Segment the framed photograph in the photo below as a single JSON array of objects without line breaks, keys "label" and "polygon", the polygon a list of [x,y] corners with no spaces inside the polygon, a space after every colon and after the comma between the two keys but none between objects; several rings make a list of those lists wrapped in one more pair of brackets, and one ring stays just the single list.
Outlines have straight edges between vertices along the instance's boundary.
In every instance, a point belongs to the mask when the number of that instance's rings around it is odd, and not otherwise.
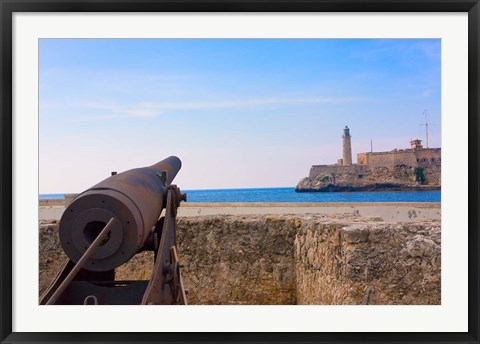
[{"label": "framed photograph", "polygon": [[377,1],[249,2],[87,1],[23,2],[2,0],[1,75],[2,126],[0,336],[2,343],[33,342],[360,342],[479,342],[477,178],[479,95],[479,0],[463,2],[447,1],[409,2]]}]

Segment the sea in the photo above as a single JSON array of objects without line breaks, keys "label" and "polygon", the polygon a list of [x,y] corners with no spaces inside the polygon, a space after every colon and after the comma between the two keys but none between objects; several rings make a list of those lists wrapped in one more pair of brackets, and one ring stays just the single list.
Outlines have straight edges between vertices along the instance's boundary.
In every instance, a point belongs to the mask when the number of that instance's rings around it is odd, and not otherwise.
[{"label": "sea", "polygon": [[[296,192],[294,187],[283,187],[279,188],[252,188],[230,189],[187,190],[181,190],[186,193],[188,202],[441,202],[441,191],[425,191],[403,192],[400,191],[390,192]],[[64,194],[40,194],[39,199],[60,199],[64,198]]]}]

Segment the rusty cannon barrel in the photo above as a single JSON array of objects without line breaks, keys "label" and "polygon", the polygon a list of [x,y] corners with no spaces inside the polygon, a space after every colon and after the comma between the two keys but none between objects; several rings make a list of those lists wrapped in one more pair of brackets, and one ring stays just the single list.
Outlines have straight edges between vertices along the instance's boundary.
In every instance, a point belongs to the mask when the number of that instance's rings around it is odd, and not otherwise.
[{"label": "rusty cannon barrel", "polygon": [[61,244],[65,252],[74,263],[78,261],[112,217],[111,230],[107,236],[94,251],[84,268],[91,271],[106,271],[111,270],[126,262],[144,247],[165,205],[167,188],[172,182],[181,167],[181,162],[179,158],[171,156],[149,167],[132,169],[112,176],[104,180],[78,195],[64,211],[59,224],[59,235]]}]

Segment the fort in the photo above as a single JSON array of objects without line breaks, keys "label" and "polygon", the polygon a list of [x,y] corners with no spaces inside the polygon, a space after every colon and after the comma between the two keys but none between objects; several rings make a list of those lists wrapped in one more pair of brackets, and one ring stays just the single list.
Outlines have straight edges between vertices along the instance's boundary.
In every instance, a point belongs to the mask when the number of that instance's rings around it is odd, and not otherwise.
[{"label": "fort", "polygon": [[410,148],[404,149],[396,149],[385,152],[366,152],[357,154],[357,164],[352,164],[351,141],[350,129],[346,126],[342,137],[343,141],[343,157],[337,160],[337,164],[329,165],[312,165],[309,176],[301,180],[296,187],[297,192],[305,192],[317,191],[321,192],[336,191],[402,191],[439,190],[441,183],[441,148],[424,148],[421,140],[417,139],[410,141]]},{"label": "fort", "polygon": [[[185,267],[182,271],[190,305],[348,305],[418,305],[422,304],[441,305],[441,255],[440,206],[436,204],[377,205],[376,208],[406,209],[411,216],[405,221],[396,218],[394,210],[390,216],[378,217],[363,216],[358,213],[329,215],[309,213],[305,214],[223,215],[179,216],[177,227],[179,258]],[[54,278],[66,256],[62,249],[59,241],[57,220],[42,220],[39,224],[39,285],[41,294]],[[153,263],[152,252],[144,251],[116,270],[114,275],[120,280],[141,280],[150,278]],[[425,217],[430,211],[433,216]],[[295,208],[289,208],[292,213]]]}]

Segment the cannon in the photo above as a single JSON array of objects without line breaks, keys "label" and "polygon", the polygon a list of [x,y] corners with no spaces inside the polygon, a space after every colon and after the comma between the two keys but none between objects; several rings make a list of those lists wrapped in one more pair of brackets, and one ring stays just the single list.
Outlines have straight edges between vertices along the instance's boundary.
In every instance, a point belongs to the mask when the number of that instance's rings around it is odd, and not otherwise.
[{"label": "cannon", "polygon": [[[132,169],[118,174],[113,171],[111,176],[78,195],[65,209],[58,226],[60,243],[68,258],[63,265],[55,279],[40,298],[40,305],[65,304],[187,304],[186,294],[181,276],[176,247],[176,214],[181,201],[186,201],[186,194],[182,194],[177,186],[172,183],[181,167],[181,162],[179,158],[172,156],[151,166]],[[115,281],[115,269],[125,263],[141,251],[154,251],[154,267],[149,281]]]}]

